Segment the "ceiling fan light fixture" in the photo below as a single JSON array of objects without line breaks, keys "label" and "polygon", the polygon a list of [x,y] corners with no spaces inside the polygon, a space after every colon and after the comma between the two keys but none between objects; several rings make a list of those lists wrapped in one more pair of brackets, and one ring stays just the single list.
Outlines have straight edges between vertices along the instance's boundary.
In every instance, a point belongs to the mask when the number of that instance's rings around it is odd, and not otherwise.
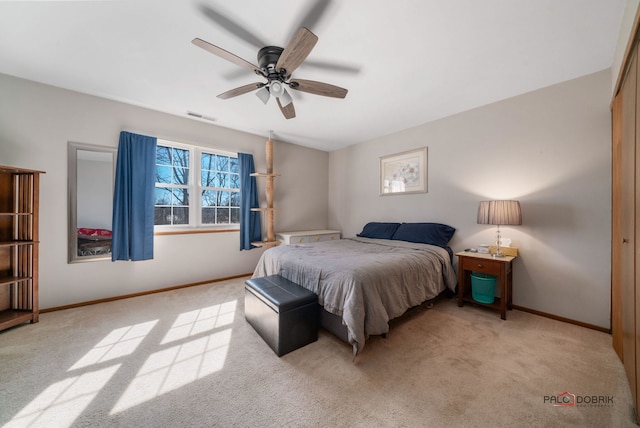
[{"label": "ceiling fan light fixture", "polygon": [[266,105],[270,97],[270,93],[266,86],[261,88],[256,92],[256,96]]},{"label": "ceiling fan light fixture", "polygon": [[278,97],[278,98],[282,96],[284,92],[284,84],[281,82],[277,80],[272,80],[269,86],[269,91],[273,96]]}]

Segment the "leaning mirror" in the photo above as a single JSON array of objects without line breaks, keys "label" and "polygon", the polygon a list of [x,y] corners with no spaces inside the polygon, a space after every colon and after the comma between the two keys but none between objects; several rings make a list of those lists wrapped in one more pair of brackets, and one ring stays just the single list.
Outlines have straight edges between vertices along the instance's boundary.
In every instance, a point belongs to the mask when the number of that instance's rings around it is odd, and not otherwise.
[{"label": "leaning mirror", "polygon": [[111,259],[111,231],[113,194],[117,148],[70,142],[68,146],[68,190],[69,212],[68,239],[68,263]]}]

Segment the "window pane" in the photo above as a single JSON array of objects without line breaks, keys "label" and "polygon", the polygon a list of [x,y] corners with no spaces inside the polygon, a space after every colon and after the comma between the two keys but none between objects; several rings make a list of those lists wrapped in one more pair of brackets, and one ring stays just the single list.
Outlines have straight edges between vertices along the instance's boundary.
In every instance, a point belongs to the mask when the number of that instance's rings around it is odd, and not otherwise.
[{"label": "window pane", "polygon": [[171,165],[171,149],[170,147],[162,146],[158,145],[156,151],[156,164],[161,165]]},{"label": "window pane", "polygon": [[228,207],[230,204],[230,192],[226,191],[220,191],[222,192],[218,192],[219,196],[218,204],[216,205],[221,206]]},{"label": "window pane", "polygon": [[240,205],[240,197],[239,192],[230,192],[230,205],[233,207],[239,207]]},{"label": "window pane", "polygon": [[229,170],[229,157],[225,156],[221,156],[219,155],[215,158],[217,159],[216,166],[216,170],[219,171],[228,172]]},{"label": "window pane", "polygon": [[201,172],[201,185],[205,187],[213,187],[214,185],[214,179],[215,175],[212,171],[206,170],[207,171],[203,170]]},{"label": "window pane", "polygon": [[189,170],[188,168],[176,167],[174,169],[173,182],[174,184],[187,185],[189,184]]},{"label": "window pane", "polygon": [[172,172],[172,168],[168,166],[157,166],[156,169],[156,182],[161,183],[171,183]]},{"label": "window pane", "polygon": [[215,164],[215,155],[206,153],[202,153],[201,160],[201,185],[207,187],[213,187],[213,179],[214,175],[213,171]]},{"label": "window pane", "polygon": [[158,206],[159,205],[171,205],[172,199],[172,194],[171,189],[167,188],[156,187],[155,192],[155,200],[154,205]]},{"label": "window pane", "polygon": [[173,166],[178,167],[189,167],[189,151],[183,149],[173,148],[172,154],[173,156]]},{"label": "window pane", "polygon": [[202,223],[205,224],[215,224],[215,209],[213,208],[209,208],[203,207],[202,210]]},{"label": "window pane", "polygon": [[188,216],[189,208],[187,207],[177,207],[173,209],[173,224],[188,224]]},{"label": "window pane", "polygon": [[214,155],[207,153],[202,153],[201,160],[201,167],[204,171],[204,169],[212,170],[214,166],[215,155]]},{"label": "window pane", "polygon": [[230,181],[229,188],[235,189],[239,189],[240,187],[240,179],[238,174],[229,174],[229,179]]},{"label": "window pane", "polygon": [[214,187],[223,188],[227,188],[229,187],[228,178],[228,174],[224,173],[216,173],[214,184]]},{"label": "window pane", "polygon": [[156,206],[154,210],[154,225],[164,225],[171,224],[171,207],[158,207]]},{"label": "window pane", "polygon": [[230,158],[230,172],[235,173],[239,173],[239,163],[237,158]]},{"label": "window pane", "polygon": [[218,193],[219,192],[206,190],[202,192],[202,206],[204,207],[208,207],[217,206],[217,201]]},{"label": "window pane", "polygon": [[238,208],[232,208],[230,209],[231,215],[231,223],[236,223],[236,224],[240,223],[240,209]]},{"label": "window pane", "polygon": [[230,219],[230,209],[228,208],[216,208],[216,223],[219,224],[228,224]]},{"label": "window pane", "polygon": [[173,201],[172,205],[176,205],[187,206],[189,205],[189,189],[185,188],[174,188],[173,191]]}]

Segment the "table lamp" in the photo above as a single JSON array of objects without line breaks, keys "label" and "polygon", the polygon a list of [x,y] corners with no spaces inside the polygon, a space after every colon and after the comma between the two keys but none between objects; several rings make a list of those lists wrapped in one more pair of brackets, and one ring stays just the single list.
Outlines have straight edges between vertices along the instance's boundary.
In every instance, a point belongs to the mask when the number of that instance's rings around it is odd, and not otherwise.
[{"label": "table lamp", "polygon": [[477,224],[486,224],[497,225],[497,236],[496,240],[497,250],[493,257],[502,257],[500,246],[501,242],[500,225],[521,225],[522,221],[521,210],[519,201],[511,200],[495,200],[491,201],[481,201],[478,208],[477,219]]}]

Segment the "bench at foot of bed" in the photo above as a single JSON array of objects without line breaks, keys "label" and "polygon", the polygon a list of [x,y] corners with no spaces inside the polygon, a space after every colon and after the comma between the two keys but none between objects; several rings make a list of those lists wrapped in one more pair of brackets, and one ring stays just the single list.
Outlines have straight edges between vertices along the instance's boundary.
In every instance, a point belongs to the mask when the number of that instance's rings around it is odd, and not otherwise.
[{"label": "bench at foot of bed", "polygon": [[281,356],[317,340],[320,314],[320,308],[316,294],[278,275],[274,275],[258,278],[253,278],[245,281],[245,318],[249,323],[278,356]]}]

